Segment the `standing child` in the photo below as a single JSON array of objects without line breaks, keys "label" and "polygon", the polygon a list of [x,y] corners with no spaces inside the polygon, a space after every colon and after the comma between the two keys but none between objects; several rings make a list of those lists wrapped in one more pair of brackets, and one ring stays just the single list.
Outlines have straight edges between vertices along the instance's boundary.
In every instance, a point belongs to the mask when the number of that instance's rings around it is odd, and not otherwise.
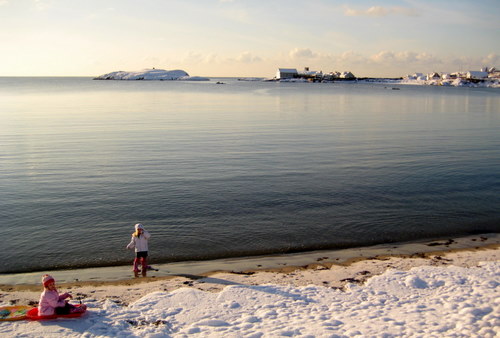
[{"label": "standing child", "polygon": [[55,281],[53,277],[47,274],[42,277],[42,282],[44,289],[40,297],[38,308],[38,314],[41,316],[47,316],[56,314],[61,315],[79,312],[85,312],[86,306],[82,304],[79,308],[69,303],[64,299],[68,298],[72,299],[72,297],[69,293],[65,293],[60,296],[58,292],[55,285]]},{"label": "standing child", "polygon": [[148,245],[148,241],[151,236],[148,231],[146,231],[141,223],[137,223],[135,226],[135,231],[132,235],[131,242],[127,245],[127,249],[135,249],[136,256],[134,260],[133,270],[135,277],[138,277],[139,270],[137,265],[141,264],[142,268],[142,276],[146,277],[147,273],[147,269]]}]

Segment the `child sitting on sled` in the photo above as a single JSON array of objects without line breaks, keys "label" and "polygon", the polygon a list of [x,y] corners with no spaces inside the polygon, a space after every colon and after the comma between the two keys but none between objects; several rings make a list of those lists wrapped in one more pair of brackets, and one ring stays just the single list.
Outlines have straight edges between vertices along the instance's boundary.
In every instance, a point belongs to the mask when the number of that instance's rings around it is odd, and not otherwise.
[{"label": "child sitting on sled", "polygon": [[42,282],[44,289],[40,297],[38,308],[38,315],[43,316],[48,316],[56,314],[61,315],[80,312],[84,312],[86,309],[86,305],[81,305],[79,308],[69,303],[64,299],[68,298],[72,299],[71,294],[67,293],[60,295],[57,290],[55,285],[55,281],[53,277],[47,274],[42,277]]}]

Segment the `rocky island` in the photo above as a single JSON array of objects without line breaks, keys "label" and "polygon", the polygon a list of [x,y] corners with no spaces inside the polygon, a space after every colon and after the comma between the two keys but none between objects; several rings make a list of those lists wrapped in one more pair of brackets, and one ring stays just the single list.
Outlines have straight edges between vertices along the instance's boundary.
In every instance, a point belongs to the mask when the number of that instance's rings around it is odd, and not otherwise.
[{"label": "rocky island", "polygon": [[200,81],[209,81],[209,79],[204,77],[195,76],[191,76],[183,70],[171,70],[157,69],[153,68],[151,69],[146,69],[139,71],[116,71],[104,74],[93,79],[96,80],[158,80],[162,81],[167,80]]}]

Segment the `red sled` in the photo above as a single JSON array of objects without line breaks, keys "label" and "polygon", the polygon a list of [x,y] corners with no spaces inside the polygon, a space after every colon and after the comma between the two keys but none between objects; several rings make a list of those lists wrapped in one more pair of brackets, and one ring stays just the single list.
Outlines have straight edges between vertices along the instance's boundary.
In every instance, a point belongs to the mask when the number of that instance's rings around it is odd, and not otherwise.
[{"label": "red sled", "polygon": [[[80,317],[87,312],[86,307],[86,305],[85,307],[81,309],[77,309],[80,310],[81,311],[71,313],[69,314],[60,314],[48,315],[42,316],[38,315],[38,309],[37,307],[33,308],[26,313],[26,318],[30,320],[45,320],[61,318],[75,318]],[[84,306],[83,304],[76,304],[78,305],[73,305],[77,308]]]}]

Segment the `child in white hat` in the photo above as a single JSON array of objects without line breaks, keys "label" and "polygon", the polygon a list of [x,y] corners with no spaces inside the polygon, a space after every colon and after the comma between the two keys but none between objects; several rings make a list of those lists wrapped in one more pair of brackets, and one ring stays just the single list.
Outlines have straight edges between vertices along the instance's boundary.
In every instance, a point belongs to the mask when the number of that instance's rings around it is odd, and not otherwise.
[{"label": "child in white hat", "polygon": [[70,304],[65,300],[68,298],[72,299],[71,294],[67,293],[60,295],[57,290],[55,285],[55,281],[53,277],[47,274],[42,276],[42,282],[44,289],[40,297],[38,308],[38,316],[48,316],[56,314],[61,315],[78,312],[84,312],[86,308],[85,304],[79,307],[75,307],[74,305]]},{"label": "child in white hat", "polygon": [[139,271],[138,265],[141,264],[142,268],[142,276],[146,277],[147,273],[148,242],[148,241],[151,236],[148,231],[146,231],[141,223],[137,223],[135,226],[135,231],[132,235],[131,242],[127,245],[127,249],[135,249],[136,256],[134,260],[133,269],[135,277],[138,277]]}]

